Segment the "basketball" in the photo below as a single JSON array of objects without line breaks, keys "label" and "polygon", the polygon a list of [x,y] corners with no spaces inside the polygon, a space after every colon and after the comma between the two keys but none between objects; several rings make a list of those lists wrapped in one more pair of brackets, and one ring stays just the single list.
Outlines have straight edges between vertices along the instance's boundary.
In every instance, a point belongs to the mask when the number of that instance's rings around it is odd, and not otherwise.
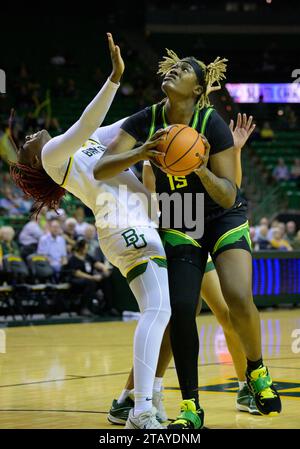
[{"label": "basketball", "polygon": [[164,155],[158,156],[157,155],[156,160],[161,166],[164,171],[172,175],[185,176],[189,174],[201,165],[201,160],[199,159],[199,155],[204,155],[205,151],[205,147],[200,135],[196,130],[186,125],[180,124],[175,124],[170,126],[167,134],[164,140],[158,145],[157,150],[164,153]]}]

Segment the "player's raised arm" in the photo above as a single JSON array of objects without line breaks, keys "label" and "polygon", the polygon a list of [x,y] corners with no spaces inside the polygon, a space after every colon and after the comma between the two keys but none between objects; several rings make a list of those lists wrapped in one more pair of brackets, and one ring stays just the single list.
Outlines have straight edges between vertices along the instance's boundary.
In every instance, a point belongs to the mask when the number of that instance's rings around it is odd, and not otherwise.
[{"label": "player's raised arm", "polygon": [[102,123],[111,105],[119,85],[120,80],[124,70],[124,63],[120,52],[120,48],[115,44],[111,34],[107,33],[108,42],[112,65],[112,71],[110,76],[100,91],[86,108],[77,122],[63,134],[52,139],[44,146],[42,154],[44,160],[48,165],[57,164],[64,161],[70,156],[75,153],[78,149]]}]

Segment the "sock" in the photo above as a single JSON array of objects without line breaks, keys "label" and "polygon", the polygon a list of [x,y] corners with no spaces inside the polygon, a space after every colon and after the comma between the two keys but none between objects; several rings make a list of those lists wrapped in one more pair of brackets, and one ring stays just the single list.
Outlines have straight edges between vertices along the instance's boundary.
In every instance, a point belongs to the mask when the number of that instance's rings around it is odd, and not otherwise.
[{"label": "sock", "polygon": [[239,391],[241,391],[247,384],[247,382],[245,381],[238,381],[239,387]]},{"label": "sock", "polygon": [[142,393],[141,394],[137,393],[135,393],[135,399],[134,412],[134,416],[136,416],[144,412],[151,410],[152,406],[152,395],[148,396]]},{"label": "sock", "polygon": [[155,392],[160,392],[162,389],[163,378],[161,377],[155,377],[154,381],[153,390]]},{"label": "sock", "polygon": [[119,404],[123,403],[127,398],[128,397],[131,390],[125,389],[124,389],[118,399],[117,402]]},{"label": "sock", "polygon": [[252,371],[262,367],[263,366],[263,362],[262,358],[261,358],[256,361],[251,361],[247,359],[247,371],[250,373]]}]

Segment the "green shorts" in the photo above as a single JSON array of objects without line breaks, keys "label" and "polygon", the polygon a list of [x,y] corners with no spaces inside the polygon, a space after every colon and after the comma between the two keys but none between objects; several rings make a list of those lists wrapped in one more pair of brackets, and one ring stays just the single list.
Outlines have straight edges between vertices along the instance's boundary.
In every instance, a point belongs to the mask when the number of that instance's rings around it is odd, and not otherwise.
[{"label": "green shorts", "polygon": [[230,249],[243,249],[251,253],[251,243],[249,231],[249,226],[244,207],[233,209],[222,216],[210,221],[205,227],[204,234],[201,239],[195,240],[185,233],[181,231],[172,229],[162,229],[159,231],[166,253],[168,259],[175,258],[188,261],[193,264],[198,266],[203,271],[208,272],[214,269],[214,262],[219,254]]}]

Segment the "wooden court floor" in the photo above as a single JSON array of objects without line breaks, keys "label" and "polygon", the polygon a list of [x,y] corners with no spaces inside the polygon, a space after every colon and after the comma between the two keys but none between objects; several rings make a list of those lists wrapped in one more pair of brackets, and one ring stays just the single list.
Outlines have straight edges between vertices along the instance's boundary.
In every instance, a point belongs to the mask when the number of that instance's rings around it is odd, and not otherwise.
[{"label": "wooden court floor", "polygon": [[[137,322],[97,323],[37,326],[6,329],[6,353],[0,354],[0,428],[71,428],[120,429],[107,423],[106,416],[112,400],[120,393],[131,366],[133,333]],[[261,311],[262,338],[264,358],[282,395],[283,413],[277,417],[269,418],[261,416],[253,416],[235,410],[235,394],[236,388],[235,375],[221,329],[212,315],[203,315],[198,318],[200,345],[199,361],[200,399],[206,414],[206,427],[214,428],[300,428],[300,308],[291,310]],[[177,417],[180,398],[173,361],[165,376],[165,405],[171,419]]]}]

